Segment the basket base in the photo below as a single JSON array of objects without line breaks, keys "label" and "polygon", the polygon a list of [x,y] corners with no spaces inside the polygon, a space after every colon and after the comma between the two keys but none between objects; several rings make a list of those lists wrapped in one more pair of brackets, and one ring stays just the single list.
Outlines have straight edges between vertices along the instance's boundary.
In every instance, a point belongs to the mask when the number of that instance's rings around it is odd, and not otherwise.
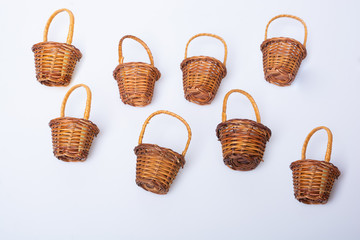
[{"label": "basket base", "polygon": [[265,74],[265,78],[268,82],[282,87],[289,86],[291,85],[295,78],[295,76],[291,74],[286,72],[285,70],[280,67],[279,68],[269,69],[266,70]]},{"label": "basket base", "polygon": [[164,195],[168,193],[169,189],[167,186],[163,186],[162,184],[157,181],[153,179],[149,179],[139,178],[140,177],[136,178],[136,184],[140,187],[147,191],[157,194]]},{"label": "basket base", "polygon": [[234,154],[227,156],[226,157],[224,160],[224,164],[230,168],[234,170],[243,171],[250,171],[256,168],[260,163],[263,160],[259,158],[252,158],[252,157],[245,154],[238,154],[234,153]]}]

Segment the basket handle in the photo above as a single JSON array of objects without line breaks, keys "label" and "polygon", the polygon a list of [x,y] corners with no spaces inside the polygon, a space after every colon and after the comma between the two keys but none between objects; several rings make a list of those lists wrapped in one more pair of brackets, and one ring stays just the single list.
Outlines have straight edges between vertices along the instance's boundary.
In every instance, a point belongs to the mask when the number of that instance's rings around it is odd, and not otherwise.
[{"label": "basket handle", "polygon": [[304,21],[300,18],[296,16],[286,14],[282,14],[277,16],[276,16],[271,19],[268,23],[266,27],[265,34],[265,40],[267,40],[267,38],[268,28],[271,22],[279,18],[285,17],[289,18],[293,18],[293,19],[297,20],[303,24],[305,32],[304,40],[303,44],[305,48],[306,46],[307,38],[308,30],[307,32],[307,27]]},{"label": "basket handle", "polygon": [[188,139],[184,150],[182,153],[183,156],[185,156],[189,146],[192,134],[191,131],[190,127],[186,121],[183,118],[176,114],[172,112],[164,110],[160,110],[151,114],[145,121],[142,127],[142,129],[139,138],[138,144],[142,144],[143,137],[144,135],[145,129],[151,118],[155,116],[156,115],[162,114],[166,114],[174,117],[181,121],[186,126],[188,133]]},{"label": "basket handle", "polygon": [[55,16],[61,12],[65,11],[69,14],[70,20],[69,28],[68,32],[67,39],[66,43],[70,45],[71,45],[73,36],[74,28],[74,17],[73,13],[69,10],[65,8],[55,11],[52,15],[51,15],[46,24],[43,35],[43,41],[46,42],[47,42],[48,33],[49,27],[51,23]]},{"label": "basket handle", "polygon": [[78,84],[69,89],[64,98],[62,103],[60,113],[60,117],[64,117],[65,116],[64,111],[65,113],[65,107],[68,99],[71,93],[76,89],[80,87],[84,87],[86,89],[87,97],[85,110],[83,118],[87,120],[89,119],[91,104],[91,91],[89,87],[87,85],[83,84]]},{"label": "basket handle", "polygon": [[246,96],[250,101],[254,109],[256,117],[256,120],[259,124],[261,121],[260,114],[258,108],[258,107],[255,101],[250,94],[245,91],[238,89],[232,89],[234,90],[230,90],[225,96],[223,102],[222,118],[222,122],[225,122],[227,118],[226,112],[227,106],[227,102],[229,97],[232,93],[237,92],[242,94]]},{"label": "basket handle", "polygon": [[196,38],[202,36],[207,36],[215,38],[219,40],[223,43],[225,51],[223,64],[226,65],[227,55],[228,52],[226,43],[222,37],[221,39],[221,37],[214,34],[206,33],[201,33],[199,34],[198,34],[192,37],[187,43],[185,51],[185,58],[186,60],[187,56],[188,47],[191,41]]},{"label": "basket handle", "polygon": [[118,51],[119,53],[119,64],[123,64],[124,56],[123,58],[122,48],[122,44],[125,39],[128,38],[132,39],[136,41],[142,45],[145,49],[148,55],[150,60],[150,64],[153,66],[154,66],[154,62],[152,54],[149,48],[145,42],[144,42],[140,39],[134,36],[130,35],[125,35],[127,36],[122,37],[119,43]]},{"label": "basket handle", "polygon": [[330,161],[330,158],[332,150],[332,145],[333,137],[332,133],[329,128],[328,128],[324,126],[320,126],[315,128],[309,133],[304,142],[302,150],[302,160],[306,159],[306,151],[308,143],[313,134],[319,130],[323,129],[327,131],[328,136],[327,151],[326,149],[325,161],[328,162]]}]

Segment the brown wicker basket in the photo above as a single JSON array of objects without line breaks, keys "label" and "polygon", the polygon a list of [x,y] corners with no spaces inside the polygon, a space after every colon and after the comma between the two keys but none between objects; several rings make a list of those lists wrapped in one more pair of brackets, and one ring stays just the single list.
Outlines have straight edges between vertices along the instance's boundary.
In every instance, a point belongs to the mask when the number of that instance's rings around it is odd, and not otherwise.
[{"label": "brown wicker basket", "polygon": [[[140,39],[134,36],[127,35],[120,39],[119,46],[119,64],[114,71],[113,75],[118,84],[121,100],[122,98],[123,103],[128,104],[132,106],[145,106],[151,103],[153,95],[155,82],[159,79],[161,75],[158,69],[154,66],[154,62],[152,54],[150,50],[146,44]],[[150,59],[150,64],[141,62],[133,62],[123,63],[124,58],[122,52],[122,42],[127,38],[132,39],[140,43],[144,47],[148,54]]]},{"label": "brown wicker basket", "polygon": [[[228,92],[225,96],[223,104],[222,123],[218,124],[216,131],[217,136],[222,145],[223,158],[225,165],[234,170],[247,171],[255,169],[263,159],[266,143],[271,138],[271,129],[260,123],[261,121],[259,111],[256,103],[250,94],[242,90],[235,89]],[[237,92],[246,96],[250,101],[255,111],[257,121],[245,119],[236,119],[226,120],[227,116],[226,115],[227,102],[228,98],[233,92]]]},{"label": "brown wicker basket", "polygon": [[[83,84],[79,84],[72,87],[66,94],[62,103],[61,108],[61,114],[59,118],[53,119],[50,121],[49,125],[52,131],[52,135],[53,151],[55,157],[66,162],[74,162],[85,161],[86,159],[94,137],[99,133],[99,129],[95,124],[88,120],[90,114],[91,100],[91,92],[88,86]],[[86,108],[85,109],[84,118],[64,117],[65,106],[69,96],[75,89],[83,86],[86,90],[87,94]]]},{"label": "brown wicker basket", "polygon": [[[38,43],[32,46],[32,51],[34,52],[35,58],[36,77],[39,82],[44,85],[49,86],[65,86],[69,85],[73,72],[77,62],[82,56],[81,52],[74,46],[72,44],[71,46],[74,28],[74,18],[73,14],[70,10],[66,9],[59,9],[52,14],[47,23],[45,27],[43,38],[43,42]],[[47,41],[48,30],[51,23],[54,17],[59,13],[65,11],[69,14],[70,18],[70,23],[69,30],[66,43],[62,43]]]},{"label": "brown wicker basket", "polygon": [[[189,40],[186,46],[185,53],[185,58],[181,64],[181,69],[183,73],[183,86],[185,97],[188,101],[201,105],[210,104],[213,100],[217,92],[219,87],[222,80],[227,74],[226,66],[227,52],[227,46],[225,41],[220,37],[216,35],[212,34],[205,33],[201,33],[194,36]],[[223,63],[215,58],[206,56],[201,56],[187,57],[188,46],[191,41],[196,38],[202,36],[207,36],[215,38],[219,40],[223,43],[225,50],[224,60]]]},{"label": "brown wicker basket", "polygon": [[[302,150],[302,159],[294,162],[289,166],[293,172],[293,178],[294,190],[295,198],[299,201],[303,203],[310,204],[324,204],[328,201],[333,185],[335,181],[341,174],[337,167],[329,162],[331,154],[332,148],[332,133],[327,127],[321,126],[312,130],[308,135],[305,140]],[[325,161],[320,161],[316,160],[306,159],[306,151],[308,143],[313,134],[322,128],[327,131],[328,136],[327,151],[326,149]]]},{"label": "brown wicker basket", "polygon": [[[289,86],[294,80],[301,64],[302,60],[306,57],[307,53],[306,49],[307,33],[307,27],[304,21],[296,16],[288,15],[283,14],[276,16],[270,20],[266,27],[265,34],[265,39],[261,46],[261,50],[263,54],[263,67],[266,81],[275,84],[279,86]],[[296,40],[291,38],[279,37],[267,39],[268,28],[271,22],[276,19],[286,17],[295,19],[301,22],[305,29],[305,35],[303,44]]]},{"label": "brown wicker basket", "polygon": [[[134,150],[137,157],[136,172],[136,184],[146,190],[158,194],[166,194],[169,190],[170,186],[175,178],[180,168],[184,166],[185,162],[184,158],[190,143],[191,137],[191,130],[189,125],[184,119],[172,112],[163,110],[152,113],[145,121],[140,134],[138,145]],[[180,154],[170,149],[153,144],[146,144],[142,143],[145,129],[151,118],[159,114],[167,114],[176,118],[183,122],[187,129],[188,133],[188,139],[184,151]]]}]

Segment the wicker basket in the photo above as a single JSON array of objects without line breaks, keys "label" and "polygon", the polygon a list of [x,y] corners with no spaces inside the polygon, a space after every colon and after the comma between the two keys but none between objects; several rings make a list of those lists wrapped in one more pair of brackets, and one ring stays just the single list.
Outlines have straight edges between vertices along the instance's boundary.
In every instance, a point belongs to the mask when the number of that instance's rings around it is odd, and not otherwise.
[{"label": "wicker basket", "polygon": [[[74,28],[74,18],[73,14],[70,10],[66,9],[59,9],[52,14],[47,23],[44,31],[43,42],[38,43],[32,46],[32,51],[34,52],[35,58],[36,77],[39,82],[44,85],[49,86],[65,86],[69,85],[73,72],[77,62],[82,56],[81,52],[74,46],[72,44],[71,46]],[[49,27],[54,17],[59,13],[65,11],[69,14],[70,18],[70,23],[69,30],[66,43],[62,43],[47,41],[47,36]]]},{"label": "wicker basket", "polygon": [[[289,15],[278,15],[270,20],[266,27],[265,34],[265,39],[261,46],[261,50],[263,54],[263,67],[266,81],[275,84],[279,86],[289,86],[294,80],[301,64],[302,60],[306,57],[307,53],[306,49],[307,33],[307,28],[305,22],[301,19],[295,16]],[[271,22],[276,19],[286,17],[296,19],[302,23],[305,29],[305,35],[303,44],[296,40],[291,38],[279,37],[267,39],[268,28]]]},{"label": "wicker basket", "polygon": [[[219,87],[222,80],[227,74],[226,66],[227,52],[227,46],[225,41],[220,37],[216,35],[212,34],[205,33],[201,33],[194,36],[189,40],[186,46],[185,53],[185,58],[181,64],[181,69],[183,73],[183,86],[185,97],[188,101],[201,105],[210,104],[214,98],[217,92]],[[187,57],[188,46],[191,41],[196,38],[202,36],[207,36],[215,38],[219,40],[223,43],[225,50],[224,61],[223,63],[215,58],[206,56],[201,56]]]},{"label": "wicker basket", "polygon": [[[166,194],[169,190],[170,186],[175,178],[180,168],[184,166],[185,162],[184,158],[191,140],[191,130],[187,122],[179,116],[169,111],[160,110],[153,113],[146,119],[142,127],[139,139],[139,145],[134,150],[137,156],[136,173],[136,184],[146,190],[158,194]],[[153,144],[146,144],[142,143],[145,129],[151,118],[159,114],[167,114],[176,118],[183,122],[187,129],[188,133],[188,139],[184,151],[180,154],[170,149]]]},{"label": "wicker basket", "polygon": [[[271,138],[271,130],[267,127],[260,123],[261,122],[258,108],[253,98],[246,91],[235,89],[228,92],[225,97],[223,102],[222,123],[218,124],[216,131],[217,136],[222,145],[223,158],[225,165],[234,170],[247,171],[255,169],[263,159],[263,154],[265,150],[266,142]],[[245,119],[236,119],[226,120],[227,116],[226,115],[227,102],[229,95],[234,92],[237,92],[243,94],[249,99],[255,111],[257,121]]]},{"label": "wicker basket", "polygon": [[[302,159],[294,162],[289,166],[293,172],[293,178],[294,190],[295,198],[299,201],[303,203],[310,204],[325,204],[328,200],[334,183],[336,179],[340,176],[340,172],[337,167],[330,163],[330,159],[332,148],[332,133],[327,127],[321,126],[312,130],[308,135],[305,140],[302,150]],[[326,149],[325,161],[320,161],[316,160],[306,159],[306,151],[308,143],[313,134],[322,128],[327,131],[328,136],[327,151]]]},{"label": "wicker basket", "polygon": [[[126,35],[120,40],[119,45],[119,64],[114,71],[113,75],[118,84],[121,100],[122,98],[123,103],[128,104],[132,106],[145,106],[151,103],[153,95],[155,82],[159,79],[161,75],[158,69],[154,66],[154,62],[152,54],[150,50],[146,44],[140,39],[134,36]],[[141,62],[133,62],[123,63],[124,58],[122,51],[122,42],[127,38],[132,39],[140,43],[146,50],[149,56],[150,60],[150,64]]]},{"label": "wicker basket", "polygon": [[[72,162],[85,161],[86,159],[94,137],[99,133],[99,129],[95,124],[88,120],[90,112],[91,102],[91,92],[87,85],[79,84],[72,87],[66,94],[62,103],[61,108],[61,114],[59,118],[54,119],[50,121],[49,125],[52,131],[53,153],[57,158],[66,162]],[[83,86],[86,90],[87,94],[86,108],[85,109],[84,118],[64,117],[65,106],[69,96],[75,89]]]}]

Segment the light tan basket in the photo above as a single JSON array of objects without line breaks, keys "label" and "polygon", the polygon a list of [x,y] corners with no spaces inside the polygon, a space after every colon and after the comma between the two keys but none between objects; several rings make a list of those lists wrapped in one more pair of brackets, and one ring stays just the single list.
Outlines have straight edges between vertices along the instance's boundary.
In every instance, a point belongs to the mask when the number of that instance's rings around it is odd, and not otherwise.
[{"label": "light tan basket", "polygon": [[[308,204],[325,204],[328,200],[334,183],[336,179],[340,176],[340,172],[337,167],[330,162],[330,158],[332,149],[332,145],[333,137],[331,132],[329,128],[321,126],[312,130],[308,135],[305,140],[302,150],[302,159],[294,162],[289,166],[293,172],[293,177],[294,191],[296,199],[301,202]],[[314,133],[322,129],[326,130],[328,136],[327,151],[326,149],[325,161],[320,161],[316,160],[306,159],[306,151],[308,143],[310,139]]]},{"label": "light tan basket", "polygon": [[[73,36],[74,26],[74,15],[70,10],[66,9],[59,9],[52,14],[47,23],[45,27],[43,38],[43,42],[38,43],[33,45],[32,50],[34,53],[35,59],[36,77],[39,82],[44,85],[49,86],[65,86],[69,85],[71,78],[77,62],[81,59],[82,55],[81,53],[75,46],[71,45]],[[47,40],[48,30],[51,23],[54,17],[59,13],[65,11],[69,14],[70,18],[70,23],[69,30],[66,43],[51,42]]]},{"label": "light tan basket", "polygon": [[[158,194],[166,194],[169,190],[170,186],[175,178],[180,168],[184,166],[185,162],[185,155],[189,146],[191,138],[191,130],[189,125],[183,118],[176,114],[169,111],[161,110],[153,113],[145,120],[140,134],[138,146],[134,150],[137,157],[136,172],[136,181],[137,185],[148,191]],[[184,151],[180,154],[170,149],[153,144],[146,144],[142,143],[145,129],[151,118],[159,114],[166,114],[174,117],[180,120],[186,126],[188,133],[188,139]]]},{"label": "light tan basket", "polygon": [[[95,124],[88,120],[89,119],[91,103],[91,92],[88,86],[83,84],[79,84],[72,87],[66,94],[62,103],[61,108],[61,113],[59,118],[53,119],[49,123],[52,133],[53,152],[56,158],[68,162],[77,162],[86,160],[93,140],[99,132],[98,128]],[[86,106],[84,116],[83,118],[65,117],[65,106],[69,96],[73,91],[80,87],[85,87],[87,94]]]},{"label": "light tan basket", "polygon": [[[307,53],[306,49],[307,33],[307,27],[305,23],[301,18],[295,16],[283,14],[273,17],[269,22],[266,27],[265,34],[265,39],[261,46],[261,50],[263,54],[263,68],[265,76],[266,81],[274,84],[280,86],[289,86],[294,80],[300,67],[302,60],[306,57]],[[271,22],[276,19],[286,17],[295,19],[299,21],[303,24],[305,30],[304,43],[302,44],[298,41],[294,39],[285,37],[278,37],[267,39],[268,28]]]}]

